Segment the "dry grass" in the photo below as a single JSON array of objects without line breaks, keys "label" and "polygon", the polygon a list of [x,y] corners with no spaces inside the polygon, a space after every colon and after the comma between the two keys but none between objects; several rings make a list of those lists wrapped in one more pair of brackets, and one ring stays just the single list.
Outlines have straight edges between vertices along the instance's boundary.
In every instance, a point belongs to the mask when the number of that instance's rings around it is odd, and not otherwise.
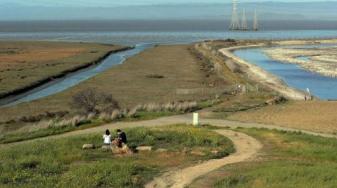
[{"label": "dry grass", "polygon": [[319,132],[330,133],[337,133],[337,116],[336,114],[337,102],[323,101],[314,101],[310,102],[292,102],[282,105],[270,106],[257,110],[236,113],[236,114],[229,116],[229,119],[242,121],[249,122],[254,122],[279,125],[287,127],[308,130]]},{"label": "dry grass", "polygon": [[108,52],[120,48],[120,46],[94,44],[76,43],[54,42],[0,42],[0,94],[7,93],[18,89],[23,88],[42,80],[58,74],[67,70],[73,69],[80,66],[88,64],[103,56]]},{"label": "dry grass", "polygon": [[[203,64],[209,62],[202,58],[198,58],[192,53],[189,45],[174,45],[172,46],[161,46],[147,50],[140,54],[129,59],[123,64],[115,67],[64,92],[32,102],[18,105],[14,107],[0,109],[0,120],[4,121],[16,118],[19,116],[26,116],[37,115],[46,112],[71,111],[69,104],[73,95],[86,88],[96,88],[97,91],[103,91],[107,93],[111,93],[115,99],[119,102],[122,108],[131,108],[139,104],[160,103],[166,103],[170,101],[196,101],[209,98],[214,98],[215,94],[212,91],[227,87],[230,80],[224,80],[212,74],[210,75],[205,69]],[[181,89],[192,90],[201,89],[207,92],[196,92],[192,94],[180,94],[176,92]],[[153,74],[162,75],[164,78],[158,79],[146,77]]]}]

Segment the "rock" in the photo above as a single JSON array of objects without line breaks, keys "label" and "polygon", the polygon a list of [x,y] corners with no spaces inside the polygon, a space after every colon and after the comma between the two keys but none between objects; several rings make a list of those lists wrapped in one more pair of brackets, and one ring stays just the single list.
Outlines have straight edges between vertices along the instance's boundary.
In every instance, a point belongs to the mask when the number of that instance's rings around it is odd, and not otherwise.
[{"label": "rock", "polygon": [[189,149],[185,147],[184,147],[182,151],[183,154],[187,154],[189,151]]},{"label": "rock", "polygon": [[152,146],[139,146],[135,149],[138,151],[152,151]]},{"label": "rock", "polygon": [[86,150],[91,149],[95,149],[95,145],[93,144],[84,144],[82,147],[82,149]]},{"label": "rock", "polygon": [[217,150],[212,150],[211,153],[215,155],[219,154],[219,151]]},{"label": "rock", "polygon": [[204,156],[207,155],[203,152],[201,151],[191,151],[192,156],[193,155],[200,156]]},{"label": "rock", "polygon": [[163,153],[163,152],[167,152],[169,150],[162,148],[160,148],[156,150],[156,152]]},{"label": "rock", "polygon": [[142,181],[142,177],[139,175],[134,175],[136,176],[132,176],[131,180],[134,185],[140,184]]},{"label": "rock", "polygon": [[287,100],[287,99],[281,96],[277,96],[279,97],[273,97],[273,98],[266,101],[265,104],[270,105],[274,105],[286,102]]},{"label": "rock", "polygon": [[112,150],[110,145],[103,145],[101,149],[104,151],[111,151]]},{"label": "rock", "polygon": [[116,155],[124,155],[133,154],[132,150],[125,144],[123,144],[122,147],[118,147],[114,145],[111,147],[112,153]]}]

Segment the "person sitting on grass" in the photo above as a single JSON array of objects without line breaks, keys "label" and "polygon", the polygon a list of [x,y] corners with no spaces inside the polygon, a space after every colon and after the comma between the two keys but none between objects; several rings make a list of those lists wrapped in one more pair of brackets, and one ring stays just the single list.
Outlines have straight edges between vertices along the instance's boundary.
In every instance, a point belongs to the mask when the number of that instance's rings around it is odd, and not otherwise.
[{"label": "person sitting on grass", "polygon": [[123,143],[125,146],[127,143],[127,137],[125,133],[126,132],[121,131],[123,130],[117,129],[117,137],[115,141],[115,143],[118,147],[122,148],[120,147],[123,147]]},{"label": "person sitting on grass", "polygon": [[109,130],[107,129],[104,135],[103,134],[104,145],[111,145],[112,141],[112,138]]}]

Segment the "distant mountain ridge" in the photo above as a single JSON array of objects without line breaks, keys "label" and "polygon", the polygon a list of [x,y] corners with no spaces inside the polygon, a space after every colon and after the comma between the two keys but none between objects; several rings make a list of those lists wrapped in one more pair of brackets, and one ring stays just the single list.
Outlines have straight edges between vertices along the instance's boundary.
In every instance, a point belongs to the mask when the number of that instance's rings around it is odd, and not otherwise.
[{"label": "distant mountain ridge", "polygon": [[[176,20],[186,19],[197,20],[203,19],[216,20],[230,19],[231,11],[231,3],[221,4],[206,4],[208,3],[180,4],[152,5],[125,6],[115,7],[87,7],[83,6],[77,7],[55,7],[33,6],[25,6],[13,3],[0,3],[0,20],[87,20],[142,20],[159,20],[163,19]],[[267,20],[329,20],[333,21],[337,20],[337,1],[328,1],[326,2],[309,2],[301,3],[291,2],[293,3],[279,2],[241,3],[239,5],[239,10],[245,8],[247,13],[247,18],[252,18],[253,11],[257,9],[260,19]]]}]

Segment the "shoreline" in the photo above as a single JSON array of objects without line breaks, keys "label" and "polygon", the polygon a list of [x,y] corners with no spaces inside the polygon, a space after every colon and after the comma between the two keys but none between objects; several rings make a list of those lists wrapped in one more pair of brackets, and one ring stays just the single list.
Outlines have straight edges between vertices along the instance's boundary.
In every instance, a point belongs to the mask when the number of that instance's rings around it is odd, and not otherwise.
[{"label": "shoreline", "polygon": [[285,97],[289,99],[296,100],[304,100],[304,99],[306,95],[303,91],[291,87],[286,84],[278,77],[260,67],[256,65],[254,65],[240,58],[233,54],[233,51],[241,49],[254,48],[262,47],[265,45],[251,45],[247,46],[240,46],[225,48],[220,49],[219,52],[226,57],[232,60],[233,63],[237,64],[240,71],[244,72],[248,75],[249,79],[250,79],[263,85],[279,93]]},{"label": "shoreline", "polygon": [[[306,93],[303,91],[292,87],[287,85],[282,79],[258,66],[253,64],[238,57],[232,52],[242,49],[257,48],[272,46],[280,46],[278,47],[293,45],[297,45],[330,44],[337,43],[337,38],[333,38],[329,39],[302,39],[286,40],[264,41],[257,42],[256,44],[250,44],[242,46],[238,46],[222,48],[218,50],[222,55],[232,60],[227,63],[234,63],[242,72],[246,72],[249,78],[256,82],[260,83],[265,86],[277,92],[287,98],[294,100],[305,100]],[[313,97],[316,99],[318,97]]]},{"label": "shoreline", "polygon": [[133,49],[135,47],[122,47],[120,48],[115,50],[111,50],[106,53],[102,56],[93,61],[89,62],[89,63],[78,66],[61,72],[55,75],[42,79],[31,84],[5,93],[1,93],[0,96],[0,107],[15,100],[17,96],[23,95],[38,88],[48,84],[56,80],[57,79],[61,79],[66,77],[70,75],[90,67],[93,66],[97,65],[101,63],[112,54],[129,50]]}]

